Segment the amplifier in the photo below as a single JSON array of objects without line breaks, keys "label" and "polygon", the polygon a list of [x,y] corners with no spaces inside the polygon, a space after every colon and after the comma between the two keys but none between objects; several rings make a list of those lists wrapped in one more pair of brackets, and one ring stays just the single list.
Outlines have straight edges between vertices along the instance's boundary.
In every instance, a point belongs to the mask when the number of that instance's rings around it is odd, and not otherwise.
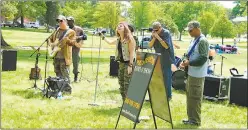
[{"label": "amplifier", "polygon": [[115,56],[110,56],[110,70],[109,75],[112,76],[118,76],[119,63],[116,61],[115,60]]},{"label": "amplifier", "polygon": [[16,71],[17,55],[17,50],[3,50],[2,53],[2,71]]},{"label": "amplifier", "polygon": [[231,77],[230,80],[230,96],[229,103],[231,104],[233,103],[237,105],[244,106],[248,107],[247,90],[248,90],[247,87],[247,77]]},{"label": "amplifier", "polygon": [[212,76],[212,75],[210,76],[206,76],[205,78],[204,89],[203,94],[205,99],[219,100],[228,99],[229,90],[229,86],[230,82],[229,78],[220,77],[216,76]]}]

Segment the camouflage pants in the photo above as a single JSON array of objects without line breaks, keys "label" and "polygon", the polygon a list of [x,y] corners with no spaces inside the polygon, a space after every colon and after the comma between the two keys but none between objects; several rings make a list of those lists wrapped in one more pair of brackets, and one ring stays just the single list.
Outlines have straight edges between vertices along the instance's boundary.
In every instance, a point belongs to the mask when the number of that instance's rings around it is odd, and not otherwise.
[{"label": "camouflage pants", "polygon": [[120,89],[120,93],[122,97],[123,100],[123,102],[126,97],[129,84],[131,76],[131,73],[129,76],[128,71],[128,63],[123,63],[119,62],[118,78],[119,84],[120,86],[119,91]]},{"label": "camouflage pants", "polygon": [[79,73],[78,68],[80,59],[79,52],[80,51],[73,51],[72,53],[73,67],[73,72],[74,74],[78,74]]},{"label": "camouflage pants", "polygon": [[69,66],[66,66],[65,59],[60,59],[54,58],[53,64],[54,66],[54,72],[55,72],[57,77],[62,77],[60,78],[68,79],[69,82],[68,85],[67,84],[64,90],[70,93],[71,93],[70,79],[69,74]]},{"label": "camouflage pants", "polygon": [[188,119],[195,122],[199,124],[201,124],[201,103],[203,95],[203,90],[205,79],[206,78],[199,78],[193,77],[189,75],[188,76],[186,87],[187,107],[187,111]]},{"label": "camouflage pants", "polygon": [[69,66],[66,66],[65,59],[59,59],[55,58],[53,62],[54,68],[54,72],[55,72],[57,77],[68,78],[66,79],[70,80],[69,75]]}]

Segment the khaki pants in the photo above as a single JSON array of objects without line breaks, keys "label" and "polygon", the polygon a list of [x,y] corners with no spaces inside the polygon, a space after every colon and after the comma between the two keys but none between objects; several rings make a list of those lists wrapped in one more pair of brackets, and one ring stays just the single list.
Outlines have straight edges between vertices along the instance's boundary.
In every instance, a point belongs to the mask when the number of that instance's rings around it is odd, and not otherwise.
[{"label": "khaki pants", "polygon": [[193,77],[189,75],[188,76],[186,87],[187,106],[187,110],[188,120],[194,121],[196,123],[201,124],[201,105],[203,94],[203,89],[205,80],[204,76],[203,78],[199,78]]},{"label": "khaki pants", "polygon": [[79,72],[79,70],[78,70],[80,58],[79,53],[81,51],[75,50],[74,49],[72,53],[73,67],[73,74],[78,74]]}]

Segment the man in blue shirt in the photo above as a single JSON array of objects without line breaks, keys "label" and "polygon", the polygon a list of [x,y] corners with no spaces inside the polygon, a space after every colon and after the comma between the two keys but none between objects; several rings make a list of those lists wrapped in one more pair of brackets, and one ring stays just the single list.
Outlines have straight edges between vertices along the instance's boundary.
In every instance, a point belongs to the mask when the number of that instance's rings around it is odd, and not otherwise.
[{"label": "man in blue shirt", "polygon": [[172,43],[172,39],[169,30],[163,28],[159,22],[154,22],[153,25],[152,39],[149,44],[149,48],[154,47],[156,53],[160,53],[161,55],[160,59],[161,61],[161,66],[163,74],[164,82],[164,83],[167,88],[167,95],[170,100],[172,97],[171,86],[172,88],[172,76],[171,63],[172,65],[175,61],[173,44]]}]

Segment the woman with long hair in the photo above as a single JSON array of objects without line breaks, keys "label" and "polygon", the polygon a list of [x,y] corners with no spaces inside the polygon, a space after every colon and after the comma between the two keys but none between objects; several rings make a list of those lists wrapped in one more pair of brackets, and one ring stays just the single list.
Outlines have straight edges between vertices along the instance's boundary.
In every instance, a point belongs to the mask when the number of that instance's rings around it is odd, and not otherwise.
[{"label": "woman with long hair", "polygon": [[118,82],[119,80],[120,87],[120,91],[123,101],[124,101],[126,97],[129,84],[131,76],[133,70],[133,66],[135,59],[136,55],[135,52],[135,48],[136,44],[134,39],[132,35],[130,29],[129,31],[128,24],[125,22],[120,22],[117,27],[116,29],[116,33],[117,39],[111,41],[108,39],[104,37],[106,36],[101,35],[105,42],[106,42],[111,45],[116,45],[115,60],[119,61]]}]

